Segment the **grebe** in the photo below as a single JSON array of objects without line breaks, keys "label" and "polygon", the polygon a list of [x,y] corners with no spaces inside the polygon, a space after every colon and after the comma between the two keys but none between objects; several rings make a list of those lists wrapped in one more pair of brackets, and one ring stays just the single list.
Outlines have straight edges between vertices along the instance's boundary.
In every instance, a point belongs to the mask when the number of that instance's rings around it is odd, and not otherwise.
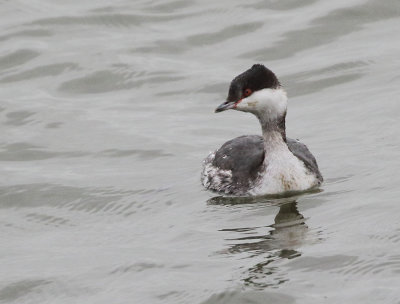
[{"label": "grebe", "polygon": [[231,82],[226,102],[217,107],[215,112],[220,112],[230,109],[252,113],[258,118],[262,129],[262,136],[254,135],[241,136],[228,141],[217,150],[209,154],[203,163],[203,169],[201,179],[203,184],[207,189],[232,195],[255,195],[278,194],[290,191],[303,191],[320,185],[324,181],[314,157],[305,145],[297,140],[290,139],[286,137],[285,121],[287,109],[287,96],[275,74],[262,64],[255,64],[251,68],[234,78]]}]

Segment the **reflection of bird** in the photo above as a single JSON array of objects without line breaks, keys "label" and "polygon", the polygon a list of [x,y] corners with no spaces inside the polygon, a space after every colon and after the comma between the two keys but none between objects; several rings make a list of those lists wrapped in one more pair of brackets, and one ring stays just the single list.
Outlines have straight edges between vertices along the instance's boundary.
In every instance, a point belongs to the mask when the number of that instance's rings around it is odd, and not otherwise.
[{"label": "reflection of bird", "polygon": [[[235,253],[247,251],[257,255],[274,250],[279,250],[279,256],[290,257],[285,255],[296,256],[300,254],[295,250],[304,242],[308,228],[306,224],[303,215],[299,213],[295,201],[285,203],[279,207],[279,211],[275,218],[274,224],[268,226],[273,228],[268,235],[247,235],[243,237],[233,239],[241,242],[237,244],[232,244],[228,250],[229,253]],[[228,229],[230,231],[247,232],[253,228]]]},{"label": "reflection of bird", "polygon": [[236,241],[236,244],[230,244],[228,249],[219,253],[239,254],[247,252],[250,258],[257,256],[263,256],[261,261],[246,269],[244,281],[246,285],[250,285],[257,288],[264,288],[268,286],[279,284],[287,280],[280,271],[274,262],[282,258],[292,259],[301,255],[298,250],[305,241],[307,235],[308,229],[303,216],[298,210],[295,201],[287,202],[280,206],[279,211],[274,220],[274,224],[267,226],[273,228],[268,235],[261,235],[248,234],[255,228],[224,229],[227,231],[235,231],[243,235],[237,238],[229,239],[230,242]]},{"label": "reflection of bird", "polygon": [[279,243],[279,247],[282,249],[281,253],[281,257],[285,257],[294,256],[292,255],[298,252],[294,251],[302,244],[305,239],[308,228],[306,224],[303,215],[299,213],[298,208],[297,210],[296,201],[291,203],[282,205],[280,208],[278,213],[275,218],[274,224],[271,226],[275,228],[272,232],[271,230],[271,235],[275,241]]},{"label": "reflection of bird", "polygon": [[253,113],[259,119],[262,129],[262,137],[254,135],[237,137],[227,142],[216,151],[211,153],[205,160],[202,175],[202,183],[208,189],[234,195],[257,195],[282,193],[288,191],[301,191],[319,185],[323,180],[318,168],[317,162],[306,146],[298,141],[286,138],[285,121],[287,106],[287,97],[274,73],[262,65],[257,64],[232,80],[227,100],[217,108],[216,113],[230,109]]}]

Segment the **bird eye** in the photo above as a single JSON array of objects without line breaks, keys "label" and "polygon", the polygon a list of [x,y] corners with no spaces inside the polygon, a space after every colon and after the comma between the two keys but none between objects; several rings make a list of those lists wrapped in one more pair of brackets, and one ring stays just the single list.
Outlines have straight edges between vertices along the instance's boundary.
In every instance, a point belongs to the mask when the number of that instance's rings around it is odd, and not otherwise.
[{"label": "bird eye", "polygon": [[251,95],[252,94],[252,90],[250,89],[245,89],[243,94],[245,98],[246,97],[247,97]]}]

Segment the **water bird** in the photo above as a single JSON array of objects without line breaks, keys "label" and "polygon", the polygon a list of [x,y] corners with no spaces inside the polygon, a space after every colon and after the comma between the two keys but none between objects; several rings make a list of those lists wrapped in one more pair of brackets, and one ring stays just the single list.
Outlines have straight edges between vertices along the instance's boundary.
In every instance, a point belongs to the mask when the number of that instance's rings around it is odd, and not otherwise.
[{"label": "water bird", "polygon": [[291,139],[286,137],[286,131],[285,122],[287,110],[287,95],[275,74],[262,64],[254,64],[251,68],[237,76],[231,81],[226,101],[217,107],[215,111],[217,113],[231,109],[251,113],[257,117],[261,125],[262,135],[248,135],[240,136],[228,141],[215,151],[210,153],[203,162],[203,168],[201,176],[201,181],[205,188],[218,192],[238,196],[252,196],[302,191],[317,187],[324,181],[320,172],[315,158],[306,146],[298,140]]}]

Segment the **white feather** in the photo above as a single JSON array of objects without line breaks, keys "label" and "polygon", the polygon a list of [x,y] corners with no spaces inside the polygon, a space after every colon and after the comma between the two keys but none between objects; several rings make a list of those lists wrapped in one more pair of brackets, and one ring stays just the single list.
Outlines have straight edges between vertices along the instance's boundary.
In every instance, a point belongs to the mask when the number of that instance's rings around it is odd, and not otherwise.
[{"label": "white feather", "polygon": [[250,112],[254,114],[258,117],[270,120],[276,119],[281,116],[286,112],[287,106],[287,97],[286,93],[282,88],[276,89],[270,89],[266,88],[255,92],[247,98],[242,99],[242,101],[237,104],[236,109],[242,111],[246,112]]},{"label": "white feather", "polygon": [[217,191],[220,191],[228,193],[229,189],[232,184],[232,170],[224,170],[214,166],[212,163],[215,157],[215,152],[211,152],[208,156],[203,162],[203,169],[201,177],[201,181],[204,187]]},{"label": "white feather", "polygon": [[266,158],[264,160],[265,171],[262,172],[254,187],[248,193],[252,195],[275,194],[290,191],[301,191],[309,189],[319,184],[319,182],[315,175],[310,172],[305,166],[303,162],[298,159],[289,149],[287,145],[278,133],[272,132],[268,134],[268,138],[264,138]]}]

